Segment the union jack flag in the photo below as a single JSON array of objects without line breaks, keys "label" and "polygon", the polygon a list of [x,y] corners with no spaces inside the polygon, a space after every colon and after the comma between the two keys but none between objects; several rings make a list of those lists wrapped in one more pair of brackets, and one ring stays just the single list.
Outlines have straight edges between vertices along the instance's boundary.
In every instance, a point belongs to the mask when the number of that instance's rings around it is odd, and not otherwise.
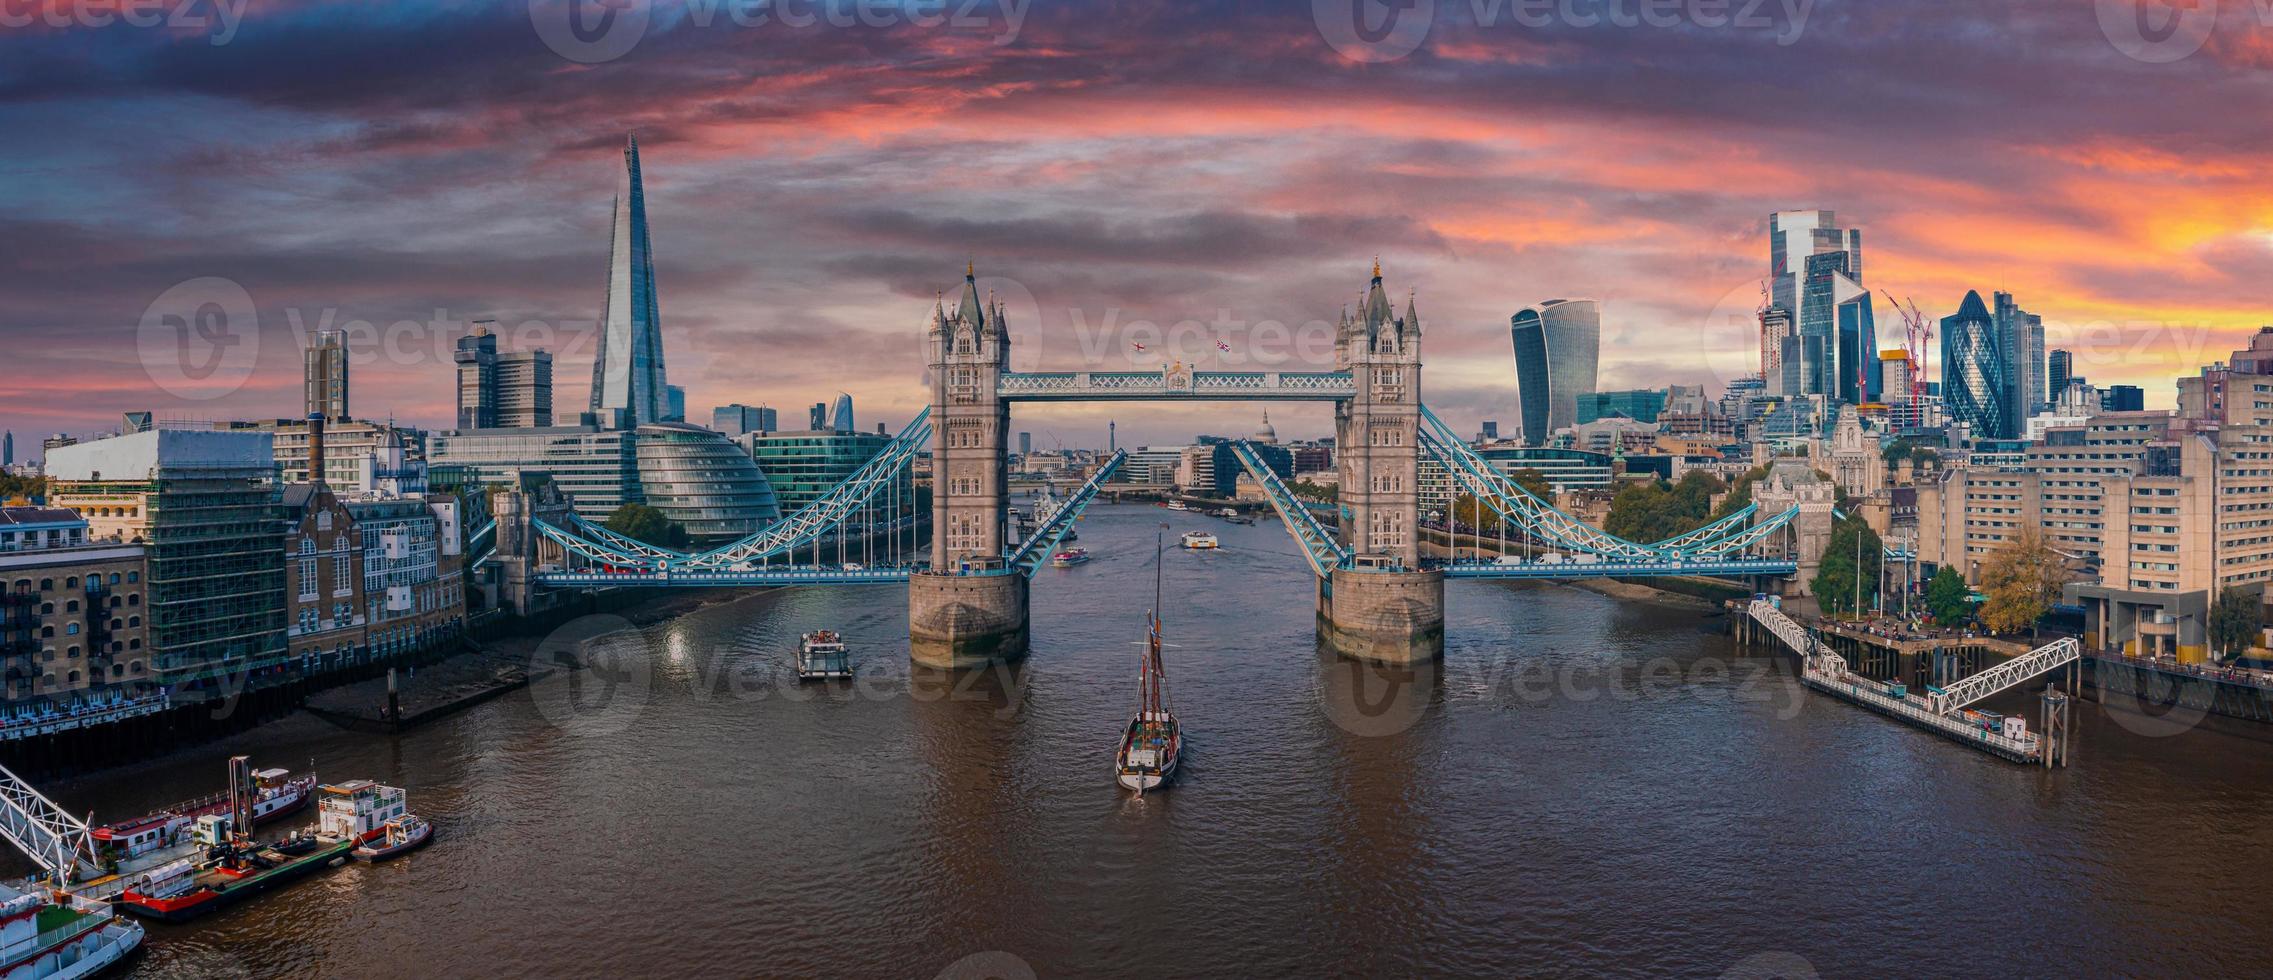
[{"label": "union jack flag", "polygon": [[1220,352],[1229,352],[1233,349],[1229,345],[1219,340],[1215,343]]}]

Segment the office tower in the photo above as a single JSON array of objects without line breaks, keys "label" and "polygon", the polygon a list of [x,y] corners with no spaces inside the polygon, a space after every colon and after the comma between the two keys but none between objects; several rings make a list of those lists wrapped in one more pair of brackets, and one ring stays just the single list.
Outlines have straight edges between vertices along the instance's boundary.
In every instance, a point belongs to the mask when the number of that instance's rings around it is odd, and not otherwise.
[{"label": "office tower", "polygon": [[1577,395],[1597,390],[1601,319],[1596,301],[1588,299],[1555,299],[1521,310],[1510,319],[1524,441],[1531,445],[1544,445],[1554,431],[1574,425]]},{"label": "office tower", "polygon": [[1018,451],[1021,456],[1032,455],[1032,433],[1028,431],[1020,431],[1018,435]]},{"label": "office tower", "polygon": [[1586,393],[1575,397],[1574,425],[1609,417],[1623,417],[1637,421],[1654,423],[1666,408],[1667,394],[1664,390],[1637,389],[1619,391]]},{"label": "office tower", "polygon": [[2017,430],[2011,427],[2015,415],[2008,410],[2007,399],[2014,390],[2006,376],[2007,363],[1996,321],[1976,290],[1967,293],[1958,312],[1942,319],[1942,395],[1950,420],[1969,425],[1973,439],[2010,439]]},{"label": "office tower", "polygon": [[309,346],[304,350],[304,411],[306,416],[337,420],[349,417],[348,362],[344,333],[332,330],[318,331]]},{"label": "office tower", "polygon": [[770,407],[732,404],[714,408],[711,429],[731,437],[754,431],[772,431],[778,429],[778,412]]},{"label": "office tower", "polygon": [[0,435],[0,466],[12,467],[15,462],[14,443],[12,429]]},{"label": "office tower", "polygon": [[840,392],[835,401],[829,428],[842,432],[858,432],[858,427],[855,420],[852,397],[847,393]]},{"label": "office tower", "polygon": [[809,431],[828,431],[827,411],[828,407],[826,403],[816,402],[809,409]]},{"label": "office tower", "polygon": [[2103,392],[2102,405],[2104,411],[2113,412],[2132,412],[2144,410],[2144,393],[2141,387],[2128,385],[2111,385]]},{"label": "office tower", "polygon": [[469,335],[458,340],[453,356],[458,368],[456,428],[461,431],[499,427],[525,428],[550,426],[554,423],[552,355],[542,349],[526,352],[500,352],[489,321],[477,321]]},{"label": "office tower", "polygon": [[[1785,355],[1792,342],[1791,317],[1788,310],[1771,306],[1760,311],[1760,336],[1761,376],[1772,393],[1781,394],[1785,389]],[[1796,360],[1794,366],[1796,378]]]},{"label": "office tower", "polygon": [[665,385],[666,396],[663,421],[681,422],[685,421],[685,390],[681,385]]},{"label": "office tower", "polygon": [[625,429],[661,420],[667,412],[664,358],[647,218],[636,138],[631,138],[624,151],[625,171],[614,206],[609,277],[603,325],[595,356],[589,409],[607,426]]},{"label": "office tower", "polygon": [[2005,360],[2005,380],[2011,391],[2005,407],[2013,418],[2007,430],[2016,434],[2023,430],[2026,418],[2048,405],[2043,327],[2041,317],[2020,309],[2010,293],[1998,291],[1993,294],[1993,317]]},{"label": "office tower", "polygon": [[470,334],[457,340],[453,356],[457,371],[456,428],[460,430],[496,427],[497,365],[497,343],[488,321],[476,321]]},{"label": "office tower", "polygon": [[2047,392],[2049,398],[2056,402],[2061,393],[2076,379],[2073,373],[2073,354],[2066,350],[2051,350],[2048,356],[2047,375],[2048,379]]},{"label": "office tower", "polygon": [[1487,442],[1497,441],[1499,437],[1498,424],[1496,420],[1484,420],[1481,424],[1480,441]]},{"label": "office tower", "polygon": [[[1833,394],[1849,402],[1873,400],[1880,390],[1874,318],[1868,290],[1862,286],[1863,258],[1860,230],[1838,228],[1835,213],[1829,209],[1774,212],[1770,217],[1770,309],[1788,316],[1776,372],[1763,356],[1763,378],[1768,380],[1770,393],[1788,397],[1806,394]],[[1763,341],[1771,331],[1763,318]]]},{"label": "office tower", "polygon": [[495,378],[495,424],[500,427],[515,428],[544,427],[554,425],[553,374],[553,357],[549,352],[540,349],[526,352],[502,352],[497,355]]},{"label": "office tower", "polygon": [[122,413],[122,426],[120,430],[120,434],[133,434],[151,430],[155,425],[153,413],[148,411],[129,411]]}]

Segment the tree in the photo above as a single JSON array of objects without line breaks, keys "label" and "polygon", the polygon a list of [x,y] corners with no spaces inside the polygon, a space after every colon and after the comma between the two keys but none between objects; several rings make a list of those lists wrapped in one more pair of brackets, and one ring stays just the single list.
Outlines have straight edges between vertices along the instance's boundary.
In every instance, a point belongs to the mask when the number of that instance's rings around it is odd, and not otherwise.
[{"label": "tree", "polygon": [[2230,660],[2241,656],[2260,637],[2263,626],[2263,597],[2234,586],[2223,591],[2214,605],[2209,618],[2209,637],[2213,647],[2221,659]]},{"label": "tree", "polygon": [[0,474],[0,501],[12,500],[18,498],[44,498],[46,491],[46,482],[43,476],[19,476],[11,474]]},{"label": "tree", "polygon": [[1712,497],[1726,486],[1709,472],[1695,470],[1686,474],[1678,484],[1667,484],[1662,481],[1629,485],[1614,496],[1603,530],[1631,541],[1646,543],[1658,541],[1694,530],[1707,522]]},{"label": "tree", "polygon": [[1982,591],[1986,597],[1979,612],[1983,624],[1994,633],[2015,633],[2032,628],[2050,608],[2067,576],[2057,553],[2045,544],[2039,531],[2032,527],[2023,527],[2020,534],[1995,551],[1981,569]]},{"label": "tree", "polygon": [[1877,534],[1858,516],[1851,516],[1835,525],[1822,557],[1818,573],[1810,583],[1810,589],[1821,608],[1830,613],[1853,613],[1870,606],[1877,595],[1884,555],[1884,546]]},{"label": "tree", "polygon": [[610,514],[604,525],[609,530],[655,546],[674,549],[683,547],[687,540],[684,528],[667,518],[660,510],[641,503],[626,503]]},{"label": "tree", "polygon": [[1544,501],[1551,501],[1553,497],[1553,486],[1546,476],[1539,470],[1528,468],[1516,469],[1508,474],[1509,479],[1528,492]]},{"label": "tree", "polygon": [[1480,535],[1492,535],[1498,532],[1501,519],[1497,511],[1485,505],[1473,494],[1461,493],[1454,498],[1451,516],[1456,524],[1464,526]]},{"label": "tree", "polygon": [[1289,489],[1297,498],[1331,504],[1338,500],[1338,487],[1320,484],[1307,480],[1298,480]]},{"label": "tree", "polygon": [[1766,479],[1770,471],[1770,465],[1762,464],[1743,474],[1731,487],[1719,506],[1708,515],[1708,521],[1722,519],[1752,503],[1752,487],[1754,483]]},{"label": "tree", "polygon": [[1924,598],[1928,611],[1936,622],[1945,626],[1951,626],[1963,621],[1972,611],[1971,592],[1962,575],[1953,568],[1944,566],[1927,582]]}]

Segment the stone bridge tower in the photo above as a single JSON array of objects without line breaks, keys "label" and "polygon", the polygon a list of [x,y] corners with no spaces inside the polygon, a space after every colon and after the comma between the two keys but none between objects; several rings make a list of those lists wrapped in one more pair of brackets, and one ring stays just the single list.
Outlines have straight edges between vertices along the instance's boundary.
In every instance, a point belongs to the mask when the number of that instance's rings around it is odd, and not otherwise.
[{"label": "stone bridge tower", "polygon": [[1008,404],[999,397],[999,379],[1007,368],[1011,343],[1000,302],[980,300],[973,270],[968,270],[958,306],[951,311],[941,302],[930,316],[926,334],[927,368],[931,384],[933,514],[931,572],[910,578],[911,659],[929,667],[962,667],[1023,656],[1027,648],[1028,580],[1003,568],[1007,547],[1007,476]]},{"label": "stone bridge tower", "polygon": [[1336,423],[1339,512],[1338,538],[1354,556],[1353,567],[1336,571],[1320,585],[1320,635],[1341,653],[1367,660],[1395,663],[1432,660],[1441,655],[1443,619],[1443,573],[1419,571],[1418,446],[1421,397],[1420,321],[1411,297],[1401,317],[1392,310],[1377,261],[1367,295],[1355,317],[1345,313],[1337,328],[1336,366],[1352,373],[1355,396],[1336,406]]}]

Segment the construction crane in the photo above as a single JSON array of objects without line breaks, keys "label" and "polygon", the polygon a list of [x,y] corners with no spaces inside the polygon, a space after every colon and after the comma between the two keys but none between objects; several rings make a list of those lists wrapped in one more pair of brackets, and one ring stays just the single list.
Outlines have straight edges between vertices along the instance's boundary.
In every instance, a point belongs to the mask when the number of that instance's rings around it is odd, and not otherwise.
[{"label": "construction crane", "polygon": [[1923,401],[1926,388],[1925,354],[1932,340],[1932,325],[1918,310],[1914,303],[1897,299],[1882,289],[1882,293],[1904,321],[1906,336],[1905,347],[1909,361],[1910,403],[1915,419]]}]

